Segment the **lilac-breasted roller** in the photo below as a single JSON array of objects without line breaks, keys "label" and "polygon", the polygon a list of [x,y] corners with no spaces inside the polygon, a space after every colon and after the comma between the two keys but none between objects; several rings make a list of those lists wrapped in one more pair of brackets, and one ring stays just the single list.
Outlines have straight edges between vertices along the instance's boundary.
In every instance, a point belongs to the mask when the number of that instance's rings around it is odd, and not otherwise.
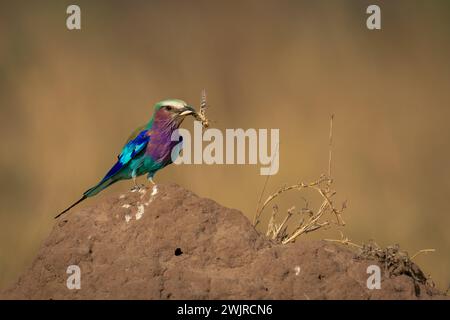
[{"label": "lilac-breasted roller", "polygon": [[129,179],[133,179],[136,187],[136,177],[146,174],[149,181],[154,184],[152,179],[157,171],[172,163],[172,149],[180,142],[171,140],[173,132],[179,127],[186,116],[196,114],[195,109],[182,100],[174,99],[169,99],[156,103],[152,117],[147,124],[136,129],[129,138],[118,157],[117,161],[100,182],[91,188],[87,190],[79,200],[57,215],[55,219],[57,218],[87,198],[93,196],[119,180]]}]

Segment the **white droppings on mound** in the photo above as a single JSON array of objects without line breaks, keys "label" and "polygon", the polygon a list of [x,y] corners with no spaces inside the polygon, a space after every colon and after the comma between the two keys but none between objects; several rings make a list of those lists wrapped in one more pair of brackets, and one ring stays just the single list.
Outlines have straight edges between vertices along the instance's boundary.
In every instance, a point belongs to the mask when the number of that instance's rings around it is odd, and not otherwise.
[{"label": "white droppings on mound", "polygon": [[[144,202],[138,201],[136,205],[137,210],[135,214],[135,218],[136,220],[140,220],[145,212],[145,206],[147,206],[153,201],[154,197],[158,192],[158,188],[155,184],[152,189],[152,192],[148,200],[149,201]],[[140,193],[140,200],[143,200],[147,192],[147,189],[143,188],[137,191]],[[125,220],[127,223],[131,220],[131,216],[130,214],[126,214],[125,216]],[[123,203],[122,208],[128,209],[132,207],[132,205],[130,204],[124,204]],[[125,196],[124,194],[122,198],[122,196],[118,197],[122,199],[126,197]],[[131,192],[135,192],[137,190],[131,190]]]},{"label": "white droppings on mound", "polygon": [[152,191],[151,195],[152,197],[156,195],[158,193],[158,189],[157,185],[154,185]]},{"label": "white droppings on mound", "polygon": [[138,204],[138,209],[135,215],[136,220],[142,219],[141,218],[145,211],[144,206],[145,205],[140,204],[139,206]]},{"label": "white droppings on mound", "polygon": [[158,188],[157,185],[154,185],[152,189],[152,192],[148,201],[143,204],[146,206],[147,206],[153,201],[155,196],[158,192]]}]

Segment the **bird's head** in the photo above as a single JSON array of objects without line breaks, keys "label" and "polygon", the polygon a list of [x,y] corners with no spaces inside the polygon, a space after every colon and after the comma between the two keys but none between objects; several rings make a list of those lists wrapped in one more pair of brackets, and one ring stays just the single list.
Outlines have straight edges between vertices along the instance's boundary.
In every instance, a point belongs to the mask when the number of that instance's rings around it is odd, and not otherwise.
[{"label": "bird's head", "polygon": [[179,124],[183,121],[186,116],[191,115],[195,115],[196,113],[195,109],[184,101],[177,99],[167,99],[156,103],[154,110],[154,118],[166,119],[172,121],[174,121]]}]

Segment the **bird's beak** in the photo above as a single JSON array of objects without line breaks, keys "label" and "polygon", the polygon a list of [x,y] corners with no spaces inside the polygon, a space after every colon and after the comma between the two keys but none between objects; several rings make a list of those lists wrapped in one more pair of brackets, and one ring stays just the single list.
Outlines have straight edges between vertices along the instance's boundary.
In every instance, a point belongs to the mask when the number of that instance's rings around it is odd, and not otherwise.
[{"label": "bird's beak", "polygon": [[196,113],[195,109],[191,106],[187,105],[189,106],[185,106],[182,110],[181,108],[180,113],[180,114],[178,115],[183,116]]}]

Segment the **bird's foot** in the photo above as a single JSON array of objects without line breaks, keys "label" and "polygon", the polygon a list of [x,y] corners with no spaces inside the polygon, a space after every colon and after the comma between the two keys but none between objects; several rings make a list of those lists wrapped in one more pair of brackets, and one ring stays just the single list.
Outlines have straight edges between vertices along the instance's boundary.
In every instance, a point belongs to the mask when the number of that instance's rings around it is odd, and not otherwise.
[{"label": "bird's foot", "polygon": [[150,177],[146,179],[151,183],[151,184],[153,187],[157,185],[156,184],[153,179],[154,178]]}]

